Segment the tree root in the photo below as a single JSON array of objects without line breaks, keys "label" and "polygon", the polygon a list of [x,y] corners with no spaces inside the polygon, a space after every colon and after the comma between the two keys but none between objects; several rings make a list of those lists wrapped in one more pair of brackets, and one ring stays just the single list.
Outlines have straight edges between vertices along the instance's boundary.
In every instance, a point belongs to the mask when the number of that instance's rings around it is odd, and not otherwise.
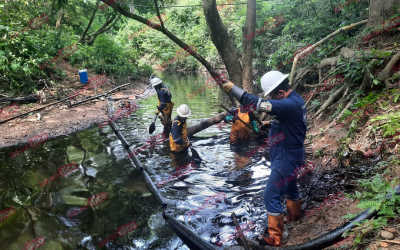
[{"label": "tree root", "polygon": [[356,23],[340,28],[324,38],[319,41],[301,53],[297,54],[294,58],[289,81],[290,81],[290,85],[293,85],[294,83],[293,81],[295,69],[296,69],[297,63],[301,54],[305,54],[308,50],[312,50],[324,43],[332,37],[346,30],[348,30],[365,24],[369,21],[367,20],[363,20],[363,21]]},{"label": "tree root", "polygon": [[[312,71],[314,68],[311,66],[307,66],[309,67],[305,67],[298,70],[297,75],[294,81],[297,82],[298,79],[299,81],[299,79],[304,77],[307,73]],[[299,83],[297,83],[293,88],[293,90],[295,90]]]},{"label": "tree root", "polygon": [[[350,101],[342,111],[336,118],[334,118],[332,122],[325,127],[325,131],[326,130],[333,126],[343,115],[345,111],[346,110],[350,108],[353,103],[359,95],[358,92]],[[367,84],[370,80],[370,73],[368,73],[372,70],[373,66],[373,63],[377,60],[375,59],[369,63],[368,70],[365,75],[363,81],[358,90],[363,92]]]},{"label": "tree root", "polygon": [[331,75],[335,72],[337,71],[337,69],[335,70],[331,73],[327,75],[317,84],[312,85],[306,84],[302,85],[305,87],[320,87],[324,86],[323,82],[327,77]]},{"label": "tree root", "polygon": [[393,57],[388,63],[384,69],[379,74],[377,78],[381,81],[384,81],[386,86],[386,91],[389,91],[390,84],[389,79],[391,75],[391,73],[393,69],[396,64],[400,59],[400,52],[397,53],[397,54],[393,56]]},{"label": "tree root", "polygon": [[333,102],[336,97],[338,97],[341,92],[343,92],[343,91],[347,85],[344,84],[344,85],[334,92],[328,99],[320,108],[311,119],[311,120],[313,119],[323,111]]}]

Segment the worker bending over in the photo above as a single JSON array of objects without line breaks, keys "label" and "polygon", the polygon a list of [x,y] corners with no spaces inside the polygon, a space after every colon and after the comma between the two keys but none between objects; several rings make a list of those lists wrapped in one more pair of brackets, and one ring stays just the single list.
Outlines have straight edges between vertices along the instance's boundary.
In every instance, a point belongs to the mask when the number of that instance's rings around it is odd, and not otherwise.
[{"label": "worker bending over", "polygon": [[228,122],[233,122],[231,129],[230,139],[230,143],[235,144],[247,144],[249,143],[250,135],[250,128],[243,123],[244,122],[248,125],[253,126],[253,127],[257,132],[258,130],[257,125],[254,119],[255,119],[254,115],[245,111],[249,111],[247,109],[242,106],[243,107],[235,108],[231,108],[231,113],[236,115],[235,116],[231,115],[225,118],[225,122],[230,123]]},{"label": "worker bending over", "polygon": [[[305,155],[304,143],[306,132],[306,125],[307,121],[306,106],[303,100],[289,84],[288,75],[284,75],[280,72],[276,71],[270,71],[261,77],[261,84],[266,96],[269,95],[272,99],[263,99],[251,94],[249,94],[229,81],[225,82],[222,86],[224,90],[232,95],[243,105],[255,104],[256,111],[266,112],[274,116],[269,133],[269,138],[282,132],[285,139],[270,147],[271,163],[271,172],[263,194],[265,204],[268,215],[268,232],[269,236],[262,235],[262,237],[269,245],[276,246],[280,246],[284,227],[284,222],[296,221],[301,217],[302,211],[302,203],[297,185],[297,178],[291,182],[279,187],[274,183],[291,176],[296,176],[294,170],[298,167],[304,165]],[[288,194],[287,205],[288,216],[284,219],[283,210],[281,203],[281,197]]]},{"label": "worker bending over", "polygon": [[155,114],[159,114],[161,111],[162,115],[160,118],[160,120],[164,127],[164,129],[163,133],[167,136],[170,134],[172,121],[171,120],[171,116],[174,104],[171,100],[172,96],[167,87],[161,84],[162,80],[156,77],[152,79],[151,78],[150,82],[157,92],[158,97],[159,101],[159,106],[157,106],[157,110]]},{"label": "worker bending over", "polygon": [[177,117],[175,117],[172,123],[172,128],[170,136],[169,135],[170,148],[173,154],[187,154],[187,149],[190,145],[190,144],[187,140],[187,122],[186,124],[187,117],[189,117],[191,113],[191,111],[187,105],[186,104],[182,104],[177,110]]}]

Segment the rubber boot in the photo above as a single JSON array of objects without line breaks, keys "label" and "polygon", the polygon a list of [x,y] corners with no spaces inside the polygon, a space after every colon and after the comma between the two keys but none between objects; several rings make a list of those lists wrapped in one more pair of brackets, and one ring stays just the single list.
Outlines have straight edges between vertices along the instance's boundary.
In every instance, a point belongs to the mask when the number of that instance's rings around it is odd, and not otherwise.
[{"label": "rubber boot", "polygon": [[297,201],[293,201],[289,199],[287,199],[287,211],[288,213],[286,217],[285,215],[284,222],[285,223],[286,223],[299,220],[302,214],[302,200]]},{"label": "rubber boot", "polygon": [[260,235],[265,241],[268,245],[275,246],[280,246],[281,244],[282,237],[284,228],[284,216],[283,214],[279,216],[276,216],[268,215],[268,231],[269,237],[263,236],[265,235]]}]

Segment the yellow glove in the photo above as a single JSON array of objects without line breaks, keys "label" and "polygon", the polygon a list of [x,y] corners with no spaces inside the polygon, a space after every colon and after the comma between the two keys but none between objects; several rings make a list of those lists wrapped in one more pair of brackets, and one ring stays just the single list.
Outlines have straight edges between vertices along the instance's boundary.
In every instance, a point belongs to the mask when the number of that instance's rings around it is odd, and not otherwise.
[{"label": "yellow glove", "polygon": [[158,110],[154,113],[157,115],[161,112]]},{"label": "yellow glove", "polygon": [[230,93],[234,85],[231,81],[228,80],[227,82],[222,85],[223,90],[227,92],[228,93]]}]

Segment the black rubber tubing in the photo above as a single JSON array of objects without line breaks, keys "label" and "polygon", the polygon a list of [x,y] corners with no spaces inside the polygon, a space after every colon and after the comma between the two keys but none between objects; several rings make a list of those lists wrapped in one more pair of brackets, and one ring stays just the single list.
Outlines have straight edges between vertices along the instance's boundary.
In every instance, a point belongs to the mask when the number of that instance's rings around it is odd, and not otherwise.
[{"label": "black rubber tubing", "polygon": [[[217,250],[211,244],[200,237],[174,218],[166,214],[165,209],[167,208],[167,204],[162,196],[152,181],[147,173],[143,168],[136,156],[133,152],[125,138],[120,131],[114,121],[108,120],[114,132],[120,140],[124,147],[131,155],[131,159],[134,167],[141,170],[145,181],[149,188],[151,192],[160,205],[163,211],[163,217],[167,223],[170,227],[187,246],[192,250]],[[110,115],[113,112],[109,106],[108,110]]]},{"label": "black rubber tubing", "polygon": [[211,244],[200,237],[185,226],[174,218],[168,215],[164,214],[163,216],[166,221],[171,228],[188,247],[193,250],[195,249],[198,250],[215,250],[214,246],[211,245]]}]

